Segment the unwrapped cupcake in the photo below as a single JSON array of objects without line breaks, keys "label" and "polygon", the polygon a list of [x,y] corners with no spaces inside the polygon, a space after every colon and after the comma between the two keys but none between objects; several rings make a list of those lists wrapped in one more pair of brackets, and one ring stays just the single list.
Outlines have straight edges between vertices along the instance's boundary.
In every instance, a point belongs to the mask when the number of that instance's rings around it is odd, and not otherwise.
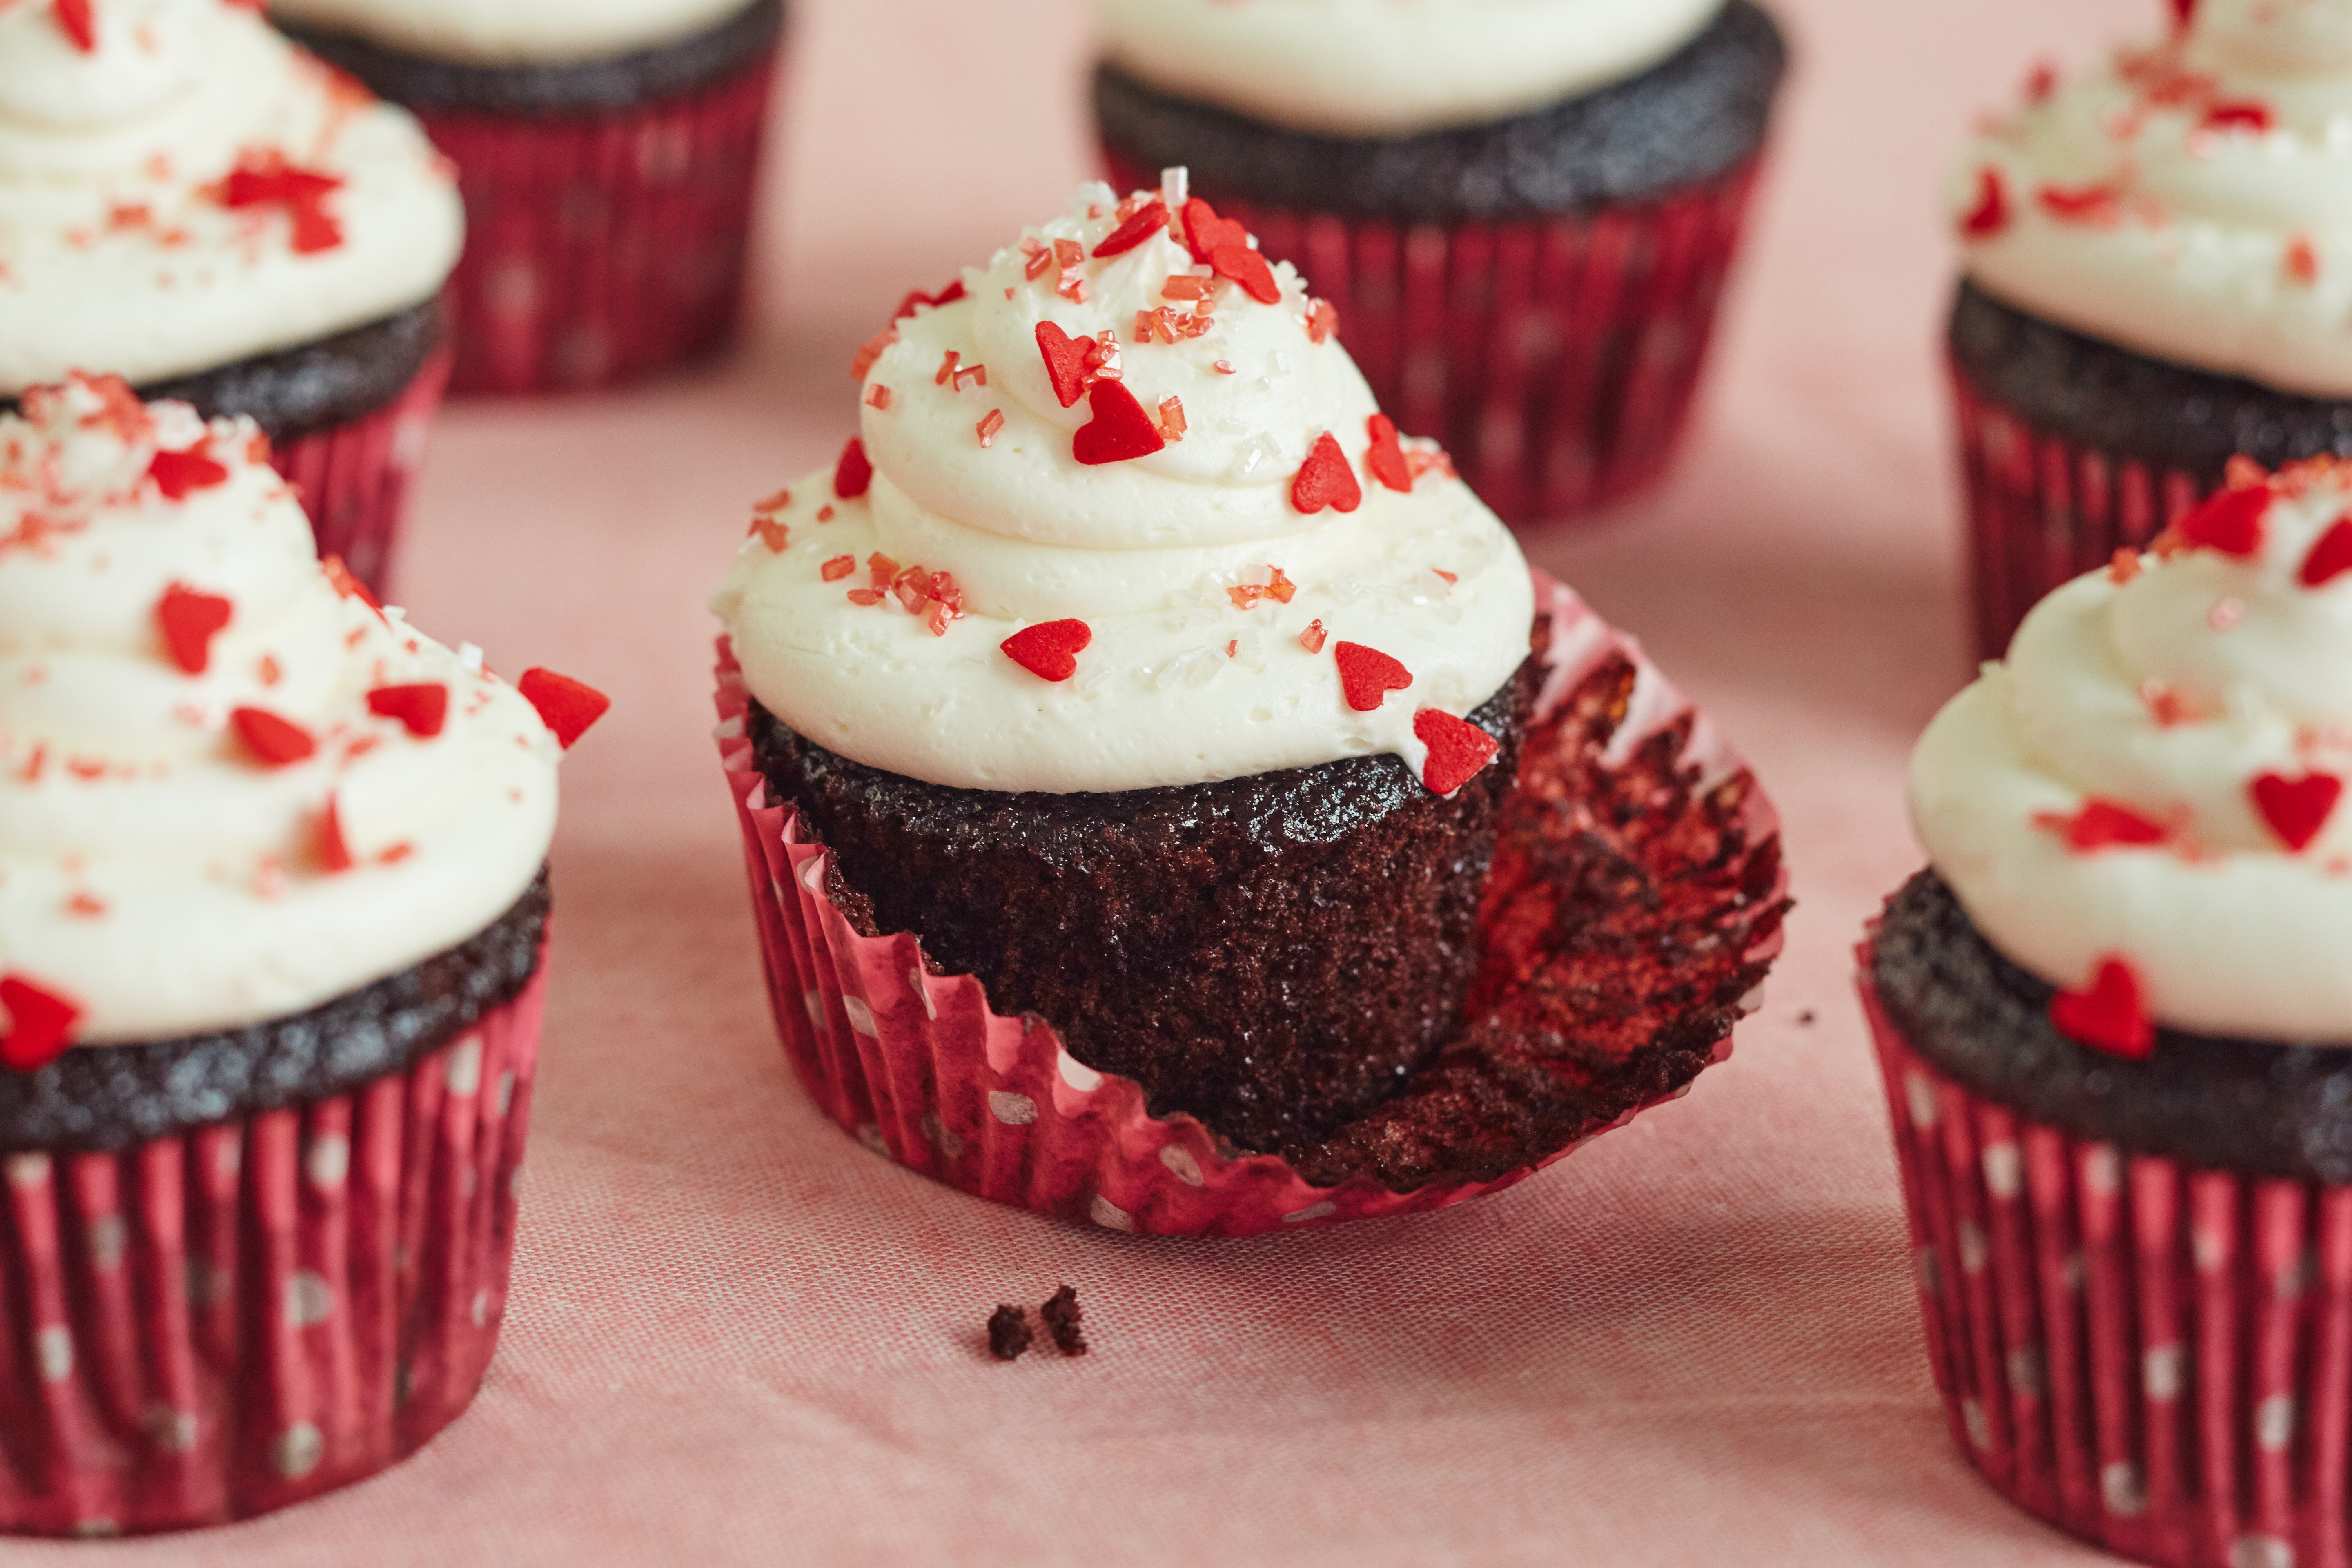
[{"label": "unwrapped cupcake", "polygon": [[604,705],[578,683],[534,670],[515,689],[413,629],[316,552],[300,510],[249,420],[203,422],[185,404],[142,404],[121,381],[78,380],[26,392],[23,416],[0,416],[0,1531],[71,1535],[179,1529],[256,1514],[363,1478],[409,1454],[463,1410],[486,1369],[501,1320],[541,1007],[558,752]]},{"label": "unwrapped cupcake", "polygon": [[470,224],[467,247],[450,289],[458,352],[453,384],[458,392],[514,394],[616,385],[722,346],[740,317],[759,159],[784,19],[782,0],[268,0],[270,16],[308,47],[416,115],[457,166]]},{"label": "unwrapped cupcake", "polygon": [[2352,239],[2343,192],[2352,187],[2352,0],[2176,0],[2168,32],[2063,81],[2045,67],[2029,79],[2023,104],[1991,122],[1955,169],[1948,197],[1965,268],[1948,333],[1968,501],[1978,654],[1994,658],[2040,596],[2124,548],[2137,550],[2222,484],[2229,458],[2241,455],[2269,468],[2318,454],[2352,455]]},{"label": "unwrapped cupcake", "polygon": [[1747,208],[1786,55],[1774,22],[1750,0],[1095,0],[1106,53],[1093,83],[1097,124],[1117,185],[1150,183],[1164,166],[1190,165],[1193,194],[1255,233],[1266,254],[1308,271],[1346,324],[1354,356],[1384,407],[1407,427],[1440,435],[1479,497],[1513,522],[1578,513],[1632,493],[1664,472],[1689,411]]},{"label": "unwrapped cupcake", "polygon": [[2327,1563],[2350,1529],[2341,1458],[2352,1413],[2352,470],[2326,460],[2237,479],[2140,552],[2061,586],[2031,612],[2000,663],[1937,714],[1912,759],[1910,810],[1931,865],[1894,897],[1863,952],[1864,989],[1877,1031],[1914,1233],[1929,1350],[1961,1448],[2004,1495],[2046,1521],[2125,1554],[2168,1565]]},{"label": "unwrapped cupcake", "polygon": [[0,8],[0,405],[77,369],[117,374],[151,396],[186,400],[206,416],[251,416],[272,442],[274,463],[298,486],[322,550],[373,587],[384,584],[405,496],[448,371],[437,299],[462,246],[463,211],[446,165],[406,113],[378,102],[272,32],[251,5],[221,0],[27,0]]},{"label": "unwrapped cupcake", "polygon": [[1171,192],[1097,188],[934,296],[918,293],[859,355],[863,425],[835,462],[763,502],[714,607],[725,625],[719,703],[778,1020],[792,1058],[827,1112],[899,1160],[972,1192],[1125,1230],[1236,1233],[1444,1204],[1512,1180],[1688,1081],[1717,1056],[1776,945],[1782,903],[1771,815],[1736,761],[1580,601],[1539,578],[1433,444],[1399,436],[1296,274]]}]

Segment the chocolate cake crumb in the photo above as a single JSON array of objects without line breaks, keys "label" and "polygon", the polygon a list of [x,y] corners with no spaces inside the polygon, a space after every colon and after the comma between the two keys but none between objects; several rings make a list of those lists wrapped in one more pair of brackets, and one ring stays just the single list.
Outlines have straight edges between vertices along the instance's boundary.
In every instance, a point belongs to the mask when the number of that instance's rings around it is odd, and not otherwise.
[{"label": "chocolate cake crumb", "polygon": [[986,1327],[990,1354],[996,1359],[1006,1362],[1017,1360],[1034,1342],[1034,1333],[1026,1313],[1021,1307],[1001,1303],[989,1317]]},{"label": "chocolate cake crumb", "polygon": [[1808,1008],[1801,1012],[1798,1016],[1796,1021],[1801,1026],[1811,1026],[1817,1020],[1817,1015],[1814,1010]]},{"label": "chocolate cake crumb", "polygon": [[1081,1332],[1083,1313],[1073,1287],[1065,1284],[1038,1310],[1057,1350],[1065,1356],[1080,1356],[1088,1353],[1089,1348]]}]

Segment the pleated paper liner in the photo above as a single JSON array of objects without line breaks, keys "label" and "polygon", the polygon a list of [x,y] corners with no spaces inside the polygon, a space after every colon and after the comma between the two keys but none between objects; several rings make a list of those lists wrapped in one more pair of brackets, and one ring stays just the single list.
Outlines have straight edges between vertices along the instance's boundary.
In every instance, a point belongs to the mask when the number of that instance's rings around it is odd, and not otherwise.
[{"label": "pleated paper liner", "polygon": [[[1644,200],[1505,222],[1402,223],[1265,206],[1196,181],[1192,191],[1249,228],[1268,258],[1291,261],[1339,311],[1339,335],[1387,413],[1409,434],[1438,437],[1465,479],[1505,520],[1518,523],[1562,519],[1605,506],[1654,484],[1669,468],[1692,408],[1759,164],[1754,158],[1717,180]],[[1115,189],[1158,187],[1160,176],[1105,150]]]},{"label": "pleated paper liner", "polygon": [[383,602],[390,599],[394,558],[412,484],[422,463],[429,430],[451,374],[451,353],[437,349],[405,388],[389,403],[367,415],[291,439],[272,447],[271,465],[295,486],[312,526],[321,557],[335,556]]},{"label": "pleated paper liner", "polygon": [[719,347],[731,335],[740,314],[759,159],[779,51],[773,47],[749,67],[696,90],[622,111],[526,117],[418,110],[423,126],[457,167],[469,226],[465,252],[448,287],[457,354],[452,390],[460,394],[518,394],[604,387],[626,383]]},{"label": "pleated paper liner", "polygon": [[[1728,1037],[1683,1071],[1622,1088],[1524,1163],[1484,1179],[1443,1174],[1409,1191],[1393,1191],[1366,1174],[1320,1185],[1276,1155],[1231,1153],[1192,1116],[1152,1117],[1135,1081],[1091,1069],[1066,1050],[1050,1022],[992,1013],[978,979],[930,973],[913,934],[861,935],[825,892],[826,853],[803,838],[793,809],[770,802],[744,732],[749,696],[722,639],[719,674],[720,751],[738,805],[767,981],[782,1045],[804,1087],[827,1114],[877,1152],[968,1194],[1133,1234],[1240,1236],[1442,1207],[1510,1185],[1660,1100],[1680,1096],[1701,1068],[1729,1054]],[[1671,897],[1702,903],[1709,931],[1734,933],[1719,960],[1750,987],[1780,950],[1784,887],[1774,812],[1737,756],[1639,651],[1566,588],[1538,577],[1538,605],[1553,617],[1549,667],[1515,799],[1617,842],[1626,855],[1656,857]],[[1535,865],[1516,869],[1528,884],[1507,902],[1490,896],[1504,878],[1501,856],[1481,921],[1491,952],[1546,926],[1549,908],[1583,896]],[[1687,792],[1692,808],[1676,821],[1620,801],[1554,798],[1580,767],[1601,769],[1652,790],[1662,774]],[[1543,972],[1523,984],[1496,984],[1492,963],[1473,994],[1489,1022],[1532,1009],[1544,984],[1589,995],[1608,989],[1602,976]],[[1536,1068],[1571,1082],[1574,1041],[1607,1033],[1594,1025]],[[1545,734],[1558,735],[1556,757],[1533,754]]]},{"label": "pleated paper liner", "polygon": [[502,1320],[543,994],[543,963],[523,992],[438,1052],[348,1094],[106,1152],[16,1152],[0,1158],[0,1531],[85,1536],[178,1530],[262,1514],[367,1478],[411,1454],[464,1410],[484,1376]]},{"label": "pleated paper liner", "polygon": [[1885,1076],[1913,1238],[1927,1350],[1956,1444],[1995,1489],[2037,1519],[2127,1557],[2172,1568],[2345,1568],[2352,1560],[2352,1188],[2200,1169],[2082,1139],[2027,1119],[1942,1077],[1909,1047],[1877,1002],[1864,945],[1862,990]]}]

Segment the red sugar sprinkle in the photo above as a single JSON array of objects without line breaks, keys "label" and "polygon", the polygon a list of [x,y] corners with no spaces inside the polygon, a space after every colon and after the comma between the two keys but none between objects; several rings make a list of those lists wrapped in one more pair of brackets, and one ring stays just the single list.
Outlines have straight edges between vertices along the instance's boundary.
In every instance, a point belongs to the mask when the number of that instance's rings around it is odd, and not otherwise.
[{"label": "red sugar sprinkle", "polygon": [[322,559],[320,565],[322,573],[341,597],[358,599],[382,618],[381,607],[368,588],[351,573],[339,555],[330,554]]},{"label": "red sugar sprinkle", "polygon": [[993,409],[978,423],[976,430],[980,446],[984,448],[992,446],[993,438],[1005,423],[1002,409]]},{"label": "red sugar sprinkle", "polygon": [[776,492],[755,505],[754,510],[759,512],[772,513],[784,510],[790,506],[793,493],[788,489]]},{"label": "red sugar sprinkle", "polygon": [[1979,171],[1977,202],[1960,222],[1961,233],[1968,237],[1980,239],[1991,237],[2005,229],[2010,221],[2010,210],[2005,183],[1999,170],[1987,166]]},{"label": "red sugar sprinkle", "polygon": [[1362,502],[1362,490],[1335,437],[1327,431],[1318,438],[1292,485],[1292,501],[1301,514],[1311,514],[1328,507],[1341,513],[1352,513]]},{"label": "red sugar sprinkle", "polygon": [[341,243],[341,226],[323,208],[324,198],[342,185],[341,178],[292,165],[276,150],[247,151],[219,187],[219,200],[232,211],[268,205],[285,208],[291,223],[291,248],[299,255],[334,248]]},{"label": "red sugar sprinkle", "polygon": [[893,395],[890,388],[885,384],[877,384],[868,389],[864,400],[866,405],[879,411],[887,411],[891,407]]},{"label": "red sugar sprinkle", "polygon": [[338,797],[331,793],[319,822],[318,847],[319,858],[323,868],[331,873],[341,873],[352,869],[355,863],[341,826]]},{"label": "red sugar sprinkle", "polygon": [[110,907],[105,900],[85,891],[78,890],[65,902],[68,912],[81,918],[100,918],[108,913]]},{"label": "red sugar sprinkle", "polygon": [[34,1072],[65,1053],[83,1010],[79,1004],[18,973],[0,974],[0,1008],[5,1008],[10,1025],[7,1033],[0,1037],[0,1066],[16,1072]]},{"label": "red sugar sprinkle", "polygon": [[305,728],[267,710],[250,707],[239,707],[230,713],[230,723],[251,755],[266,766],[275,768],[297,763],[313,755],[317,748],[315,740]]},{"label": "red sugar sprinkle", "polygon": [[929,597],[930,573],[918,563],[908,567],[894,576],[888,585],[888,590],[909,614],[919,614]]},{"label": "red sugar sprinkle", "polygon": [[1219,374],[1230,375],[1237,373],[1234,366],[1228,360],[1221,359],[1213,362],[1213,369]]},{"label": "red sugar sprinkle", "polygon": [[2075,813],[2045,812],[2034,816],[2035,826],[2059,834],[2074,852],[2085,854],[2119,847],[2139,847],[2160,845],[2171,838],[2170,829],[2129,807],[2093,796]]},{"label": "red sugar sprinkle", "polygon": [[900,570],[899,564],[892,558],[877,552],[869,554],[866,561],[870,587],[877,591],[887,590]]},{"label": "red sugar sprinkle", "polygon": [[2268,104],[2253,100],[2234,100],[2215,103],[2206,112],[2202,123],[2204,129],[2225,132],[2244,129],[2258,132],[2269,132],[2274,122],[2274,117]]},{"label": "red sugar sprinkle", "polygon": [[2210,548],[2231,556],[2249,557],[2260,551],[2263,537],[2263,522],[2273,497],[2266,486],[2255,486],[2224,491],[2185,515],[2176,526],[2188,547]]},{"label": "red sugar sprinkle", "polygon": [[157,619],[173,663],[187,675],[202,674],[208,668],[210,642],[232,619],[233,605],[227,598],[200,592],[175,582],[167,588],[156,607]]},{"label": "red sugar sprinkle", "polygon": [[1080,268],[1085,258],[1084,248],[1075,240],[1061,237],[1052,242],[1055,263],[1059,269],[1067,271]]},{"label": "red sugar sprinkle", "polygon": [[1302,647],[1310,654],[1319,654],[1326,643],[1327,634],[1321,621],[1318,618],[1312,621],[1301,633],[1297,640]]},{"label": "red sugar sprinkle", "polygon": [[535,668],[525,672],[517,682],[517,689],[536,710],[558,740],[561,747],[568,751],[581,735],[611,708],[610,699],[583,682],[543,668]]},{"label": "red sugar sprinkle", "polygon": [[2319,274],[2319,258],[2315,247],[2307,237],[2299,235],[2291,238],[2284,253],[2283,264],[2286,276],[2294,281],[2306,285],[2316,283]]},{"label": "red sugar sprinkle", "polygon": [[863,496],[868,491],[874,470],[859,437],[853,437],[847,442],[837,463],[834,481],[835,495],[843,500]]},{"label": "red sugar sprinkle", "polygon": [[1158,422],[1160,431],[1169,442],[1177,442],[1182,440],[1188,426],[1180,397],[1171,395],[1159,405]]},{"label": "red sugar sprinkle", "polygon": [[1439,795],[1450,795],[1491,762],[1500,747],[1498,742],[1483,729],[1464,720],[1433,709],[1425,709],[1415,714],[1414,733],[1429,750],[1423,778],[1426,788]]},{"label": "red sugar sprinkle", "polygon": [[852,363],[852,377],[862,382],[874,364],[891,345],[898,341],[898,332],[895,323],[863,344]]},{"label": "red sugar sprinkle", "polygon": [[1068,680],[1076,671],[1076,655],[1091,644],[1092,630],[1082,619],[1067,618],[1029,626],[1003,639],[1000,646],[1003,651],[1024,668],[1049,683]]},{"label": "red sugar sprinkle", "polygon": [[2305,587],[2317,589],[2352,568],[2352,518],[2340,518],[2325,531],[2315,542],[2300,567],[2297,578]]},{"label": "red sugar sprinkle", "polygon": [[846,597],[853,604],[868,607],[880,604],[885,596],[881,590],[860,588],[847,591]]},{"label": "red sugar sprinkle", "polygon": [[914,317],[919,307],[940,308],[964,299],[967,292],[964,283],[960,278],[934,295],[928,295],[918,289],[909,291],[893,312],[893,332],[896,321]]},{"label": "red sugar sprinkle", "polygon": [[850,576],[856,568],[856,557],[852,554],[842,554],[827,561],[821,566],[821,578],[826,582],[836,582]]},{"label": "red sugar sprinkle", "polygon": [[2311,773],[2296,779],[2275,773],[2265,773],[2252,780],[2248,789],[2255,806],[2273,833],[2294,852],[2301,852],[2319,835],[2337,806],[2345,786],[2340,778],[2323,773]]},{"label": "red sugar sprinkle", "polygon": [[2114,226],[2121,222],[2122,207],[2119,195],[2113,187],[2095,185],[2070,189],[2044,184],[2036,192],[2036,201],[2046,212],[2062,220],[2084,223],[2099,226]]},{"label": "red sugar sprinkle", "polygon": [[97,47],[93,0],[56,0],[54,13],[56,20],[60,29],[80,52],[94,53]]},{"label": "red sugar sprinkle", "polygon": [[228,468],[194,447],[182,452],[157,451],[147,471],[167,500],[182,501],[190,492],[223,484],[228,478]]},{"label": "red sugar sprinkle", "polygon": [[1074,435],[1072,451],[1076,461],[1083,465],[1096,466],[1135,458],[1160,451],[1168,443],[1136,396],[1118,380],[1097,380],[1088,394],[1092,419]]},{"label": "red sugar sprinkle", "polygon": [[1171,274],[1165,280],[1160,290],[1162,297],[1169,300],[1198,301],[1208,297],[1211,291],[1210,281],[1191,274]]},{"label": "red sugar sprinkle", "polygon": [[2153,1050],[2156,1030],[2142,1007],[2140,979],[2128,963],[2116,955],[2100,960],[2091,987],[2083,991],[2062,991],[2053,996],[2048,1015],[2060,1032],[2084,1045],[2126,1058],[2141,1059]]},{"label": "red sugar sprinkle", "polygon": [[935,375],[935,385],[945,385],[957,375],[961,356],[958,351],[950,349],[945,352],[942,363]]},{"label": "red sugar sprinkle", "polygon": [[1166,222],[1168,215],[1164,203],[1155,195],[1097,245],[1093,253],[1094,258],[1100,259],[1123,254],[1146,243]]},{"label": "red sugar sprinkle", "polygon": [[782,553],[789,542],[789,531],[787,525],[769,517],[754,517],[750,531],[758,535],[772,553]]},{"label": "red sugar sprinkle", "polygon": [[1035,238],[1024,238],[1020,248],[1027,258],[1024,268],[1024,278],[1034,281],[1054,267],[1053,251]]},{"label": "red sugar sprinkle", "polygon": [[443,731],[448,706],[448,689],[444,683],[429,682],[380,687],[368,693],[367,703],[372,713],[399,720],[413,736],[423,740],[436,737]]},{"label": "red sugar sprinkle", "polygon": [[1412,489],[1414,477],[1401,446],[1397,426],[1388,416],[1376,413],[1369,417],[1368,426],[1370,442],[1365,459],[1367,470],[1376,481],[1395,491],[1409,493]]},{"label": "red sugar sprinkle", "polygon": [[2117,585],[2128,584],[2140,574],[2143,568],[2139,552],[2127,547],[2118,547],[2111,558],[2108,568],[2109,579]]},{"label": "red sugar sprinkle", "polygon": [[1087,389],[1088,360],[1097,347],[1093,338],[1084,336],[1074,338],[1057,324],[1049,321],[1038,322],[1034,336],[1057,399],[1064,407],[1073,406]]},{"label": "red sugar sprinkle", "polygon": [[1338,332],[1339,314],[1336,309],[1329,301],[1318,298],[1311,300],[1306,320],[1307,330],[1312,342],[1321,344],[1330,340]]},{"label": "red sugar sprinkle", "polygon": [[1341,640],[1334,645],[1334,655],[1341,679],[1344,697],[1349,708],[1358,711],[1373,711],[1381,707],[1388,691],[1409,689],[1414,679],[1402,664],[1387,654],[1360,644]]},{"label": "red sugar sprinkle", "polygon": [[1265,595],[1278,603],[1285,604],[1291,602],[1297,592],[1296,584],[1291,582],[1279,566],[1268,565],[1272,580],[1263,590]]}]

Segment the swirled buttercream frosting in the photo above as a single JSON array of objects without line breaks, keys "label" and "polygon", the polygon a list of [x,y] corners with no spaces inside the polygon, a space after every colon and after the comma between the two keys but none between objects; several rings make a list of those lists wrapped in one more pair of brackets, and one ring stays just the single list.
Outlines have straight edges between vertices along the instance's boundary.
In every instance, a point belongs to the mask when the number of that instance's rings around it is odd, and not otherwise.
[{"label": "swirled buttercream frosting", "polygon": [[1909,795],[1915,827],[1935,867],[1984,935],[2012,961],[2051,983],[2120,1004],[2134,999],[2152,1020],[2192,1031],[2352,1045],[2352,806],[2340,799],[2352,771],[2352,468],[2298,465],[2266,481],[2242,463],[2232,487],[2172,528],[2147,556],[2129,554],[2053,592],[2027,616],[2007,655],[1935,718],[1913,757]]},{"label": "swirled buttercream frosting", "polygon": [[463,214],[451,174],[414,121],[284,41],[252,7],[220,0],[21,0],[0,7],[0,395],[61,379],[73,369],[102,370],[142,383],[204,370],[323,338],[418,304],[437,292],[462,247]]},{"label": "swirled buttercream frosting", "polygon": [[1397,135],[1490,121],[1534,110],[1641,73],[1699,35],[1724,0],[1096,0],[1096,11],[1111,62],[1156,88],[1297,129],[1342,135]]},{"label": "swirled buttercream frosting", "polygon": [[678,41],[707,29],[745,9],[750,0],[269,0],[269,9],[293,22],[331,28],[430,58],[483,65],[568,64],[604,58]]},{"label": "swirled buttercream frosting", "polygon": [[555,818],[558,742],[530,701],[462,656],[423,636],[317,557],[309,523],[249,420],[203,422],[184,404],[142,405],[118,381],[79,380],[26,393],[24,416],[0,416],[0,977],[14,985],[13,1012],[30,995],[71,1010],[75,1044],[134,1043],[251,1024],[303,1011],[453,947],[491,923],[522,894],[546,857]]},{"label": "swirled buttercream frosting", "polygon": [[1209,782],[1382,752],[1452,781],[1463,716],[1496,692],[1528,654],[1534,590],[1512,537],[1430,444],[1400,438],[1339,342],[1344,327],[1287,264],[1269,265],[1241,228],[1176,189],[1119,198],[1099,186],[931,300],[917,295],[861,355],[861,434],[839,461],[769,500],[714,602],[753,695],[803,735],[866,764],[947,786],[1089,793]]},{"label": "swirled buttercream frosting", "polygon": [[2142,353],[2312,396],[2352,396],[2352,0],[2198,0],[2185,23],[2159,42],[2128,48],[2068,80],[2037,71],[2022,106],[1992,121],[1956,169],[1948,195],[1970,277],[1985,290],[2023,310]]}]

